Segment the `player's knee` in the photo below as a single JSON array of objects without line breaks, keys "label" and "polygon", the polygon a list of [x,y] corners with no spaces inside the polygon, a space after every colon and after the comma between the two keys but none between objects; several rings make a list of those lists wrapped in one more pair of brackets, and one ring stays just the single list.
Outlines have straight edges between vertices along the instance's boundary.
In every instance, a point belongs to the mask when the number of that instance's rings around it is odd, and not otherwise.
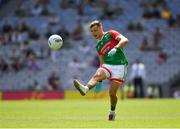
[{"label": "player's knee", "polygon": [[93,78],[98,81],[101,80],[101,75],[97,73],[97,74],[94,75]]},{"label": "player's knee", "polygon": [[116,98],[117,97],[115,93],[114,92],[110,92],[109,95],[111,98]]}]

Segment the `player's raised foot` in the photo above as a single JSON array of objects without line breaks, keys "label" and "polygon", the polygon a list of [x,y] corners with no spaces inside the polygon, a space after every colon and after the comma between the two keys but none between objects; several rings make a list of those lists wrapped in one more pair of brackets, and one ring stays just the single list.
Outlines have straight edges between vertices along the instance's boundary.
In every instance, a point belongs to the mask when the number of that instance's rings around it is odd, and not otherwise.
[{"label": "player's raised foot", "polygon": [[114,111],[110,111],[109,113],[108,120],[110,121],[114,121],[116,116],[115,112]]},{"label": "player's raised foot", "polygon": [[73,82],[75,87],[80,93],[83,97],[88,91],[90,89],[86,86],[85,86],[78,81],[79,80],[74,80]]}]

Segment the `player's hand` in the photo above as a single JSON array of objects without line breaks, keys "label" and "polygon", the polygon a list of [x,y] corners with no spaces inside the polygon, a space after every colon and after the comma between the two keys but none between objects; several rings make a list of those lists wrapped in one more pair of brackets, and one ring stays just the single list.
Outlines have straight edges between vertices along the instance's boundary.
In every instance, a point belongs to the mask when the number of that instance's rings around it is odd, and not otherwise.
[{"label": "player's hand", "polygon": [[117,49],[118,48],[113,47],[115,48],[113,48],[108,52],[108,56],[112,56],[116,53]]}]

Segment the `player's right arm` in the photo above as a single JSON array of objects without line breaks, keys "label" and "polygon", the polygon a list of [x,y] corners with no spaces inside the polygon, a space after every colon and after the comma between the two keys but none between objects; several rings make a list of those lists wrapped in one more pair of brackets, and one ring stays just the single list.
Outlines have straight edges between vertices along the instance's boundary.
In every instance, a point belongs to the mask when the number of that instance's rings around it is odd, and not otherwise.
[{"label": "player's right arm", "polygon": [[99,55],[100,66],[104,63],[104,59],[103,56]]}]

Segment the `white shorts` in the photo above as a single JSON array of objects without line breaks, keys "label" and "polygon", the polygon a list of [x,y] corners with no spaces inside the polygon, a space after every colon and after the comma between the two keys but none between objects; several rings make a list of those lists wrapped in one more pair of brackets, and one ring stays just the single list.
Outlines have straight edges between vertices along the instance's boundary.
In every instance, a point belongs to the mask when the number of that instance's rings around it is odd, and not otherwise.
[{"label": "white shorts", "polygon": [[127,66],[123,65],[114,65],[104,64],[99,68],[101,69],[105,72],[106,76],[107,79],[116,81],[117,82],[121,84],[123,84],[125,80],[125,77],[127,73]]}]

